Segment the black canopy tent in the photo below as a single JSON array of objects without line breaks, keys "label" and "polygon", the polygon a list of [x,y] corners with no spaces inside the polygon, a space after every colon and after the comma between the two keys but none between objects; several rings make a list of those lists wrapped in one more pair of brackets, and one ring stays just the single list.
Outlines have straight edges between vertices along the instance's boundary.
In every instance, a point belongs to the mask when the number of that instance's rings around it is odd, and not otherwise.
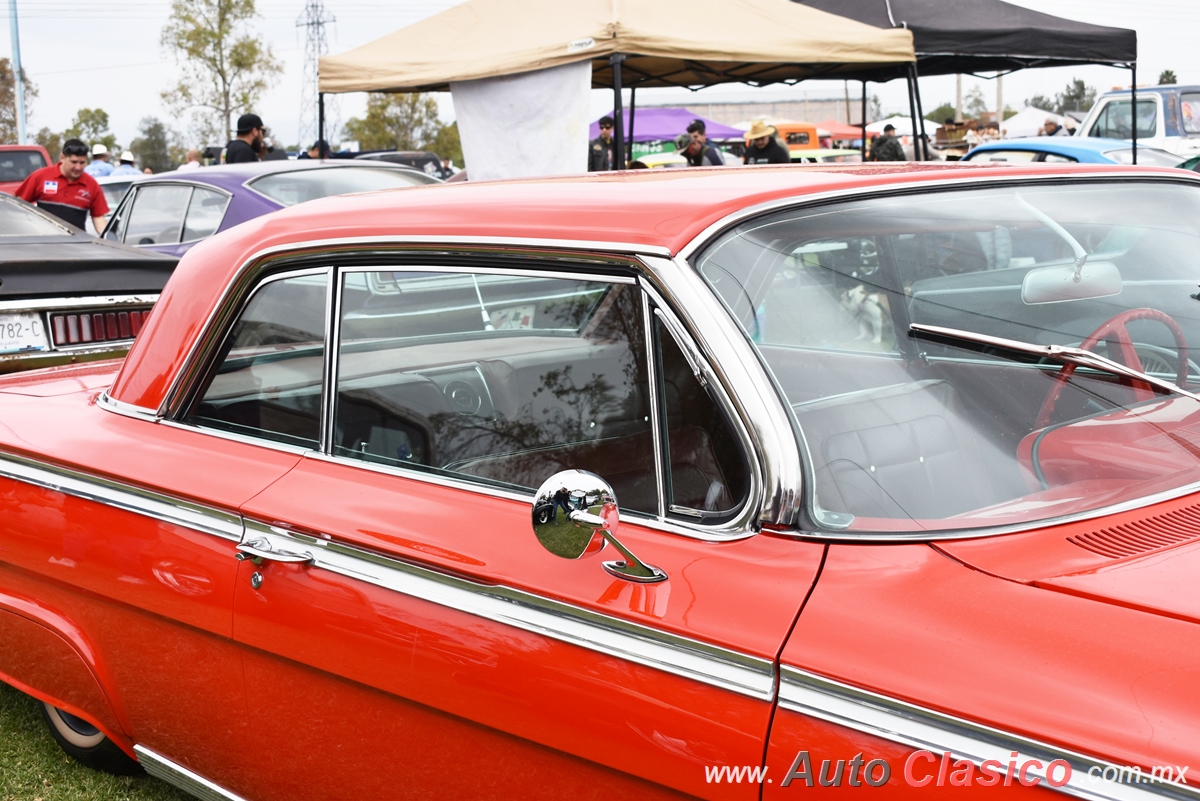
[{"label": "black canopy tent", "polygon": [[[984,72],[1007,73],[1024,68],[1100,64],[1131,69],[1131,97],[1136,111],[1136,69],[1137,43],[1135,30],[1094,25],[1061,18],[998,0],[794,0],[792,1],[880,28],[906,28],[913,33],[916,64],[874,68],[865,66],[852,77],[864,81],[863,101],[865,113],[865,81],[884,82],[901,76],[907,79],[914,122],[920,126],[920,144],[925,147],[923,114],[916,79],[918,75],[977,74]],[[1134,160],[1136,164],[1136,129],[1134,133]]]}]

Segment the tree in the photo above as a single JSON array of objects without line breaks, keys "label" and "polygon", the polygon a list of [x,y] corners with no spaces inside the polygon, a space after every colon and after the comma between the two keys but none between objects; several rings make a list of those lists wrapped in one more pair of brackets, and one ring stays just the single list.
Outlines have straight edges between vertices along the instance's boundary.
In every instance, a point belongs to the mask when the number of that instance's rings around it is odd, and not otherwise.
[{"label": "tree", "polygon": [[174,169],[185,159],[185,151],[178,143],[178,139],[174,132],[157,118],[147,117],[140,121],[139,131],[142,135],[131,142],[130,149],[137,158],[138,164],[142,167],[149,167],[153,172],[158,173]]},{"label": "tree", "polygon": [[[18,116],[15,77],[10,58],[0,58],[0,142],[16,142],[18,133]],[[23,77],[26,113],[30,113],[32,99],[37,96],[38,90],[25,73]]]},{"label": "tree", "polygon": [[982,90],[979,86],[975,86],[966,96],[964,106],[965,115],[967,118],[982,119],[983,115],[987,112],[987,103]]},{"label": "tree", "polygon": [[62,142],[63,140],[60,134],[52,131],[47,127],[42,127],[33,137],[34,141],[38,144],[42,145],[48,152],[52,160],[57,160],[61,154]]},{"label": "tree", "polygon": [[1026,105],[1038,109],[1052,113],[1056,105],[1054,100],[1041,94],[1038,94],[1024,101]]},{"label": "tree", "polygon": [[1056,102],[1055,113],[1062,114],[1067,111],[1087,112],[1095,102],[1097,92],[1095,88],[1087,86],[1082,80],[1073,79],[1062,92],[1056,95]]},{"label": "tree", "polygon": [[444,160],[449,159],[460,167],[464,164],[461,141],[456,122],[446,125],[442,125],[434,138],[424,144],[422,148],[436,153]]},{"label": "tree", "polygon": [[248,22],[257,16],[255,0],[172,0],[171,15],[161,34],[161,45],[172,51],[184,75],[175,87],[162,93],[161,97],[171,111],[181,117],[191,113],[199,141],[210,142],[216,137],[224,135],[224,141],[232,139],[232,116],[252,109],[273,78],[282,73],[282,67],[262,38],[249,33]]},{"label": "tree", "polygon": [[876,95],[872,95],[870,99],[868,115],[870,120],[878,120],[883,118],[882,106],[879,97]]},{"label": "tree", "polygon": [[362,150],[380,150],[384,149],[409,150],[419,149],[438,136],[441,128],[436,101],[428,95],[419,93],[372,93],[368,95],[366,116],[362,119],[352,118],[344,125],[343,138],[357,141]]},{"label": "tree", "polygon": [[926,119],[941,124],[948,119],[953,120],[956,115],[956,109],[954,104],[950,102],[945,102],[926,114]]},{"label": "tree", "polygon": [[1171,70],[1168,69],[1161,72],[1158,81],[1158,85],[1166,85],[1177,84],[1178,80],[1175,73]]},{"label": "tree", "polygon": [[69,128],[63,132],[63,139],[77,138],[81,140],[90,146],[99,143],[104,144],[110,152],[119,150],[115,135],[109,132],[109,116],[104,110],[83,108],[78,111]]}]

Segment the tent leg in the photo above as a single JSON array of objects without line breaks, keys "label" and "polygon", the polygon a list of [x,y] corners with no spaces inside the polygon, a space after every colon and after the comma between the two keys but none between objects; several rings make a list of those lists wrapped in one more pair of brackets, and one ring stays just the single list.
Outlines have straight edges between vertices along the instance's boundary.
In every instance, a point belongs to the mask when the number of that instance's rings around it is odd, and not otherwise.
[{"label": "tent leg", "polygon": [[919,76],[917,68],[915,64],[910,67],[912,76],[917,115],[916,123],[919,127],[919,135],[923,156],[923,160],[928,161],[931,159],[929,141],[927,136],[919,86]]},{"label": "tent leg", "polygon": [[1131,73],[1131,106],[1132,162],[1133,166],[1137,164],[1137,111],[1136,107],[1137,101],[1136,78],[1136,62],[1130,65]]},{"label": "tent leg", "polygon": [[629,111],[629,134],[627,164],[633,161],[634,126],[635,120],[636,98],[636,86],[631,88],[631,97]]},{"label": "tent leg", "polygon": [[[323,143],[325,140],[325,110],[324,93],[318,93],[318,141]],[[323,159],[328,157],[323,144],[320,149],[319,157]],[[303,148],[303,142],[299,145]]]},{"label": "tent leg", "polygon": [[624,133],[622,91],[621,64],[625,56],[619,53],[610,55],[609,62],[612,68],[614,97],[614,146],[613,150],[614,161],[610,168],[614,170],[622,169],[624,165],[620,163],[624,157]]},{"label": "tent leg", "polygon": [[862,82],[861,107],[861,137],[860,144],[861,154],[863,161],[867,161],[867,138],[866,134],[867,96],[867,83],[864,79]]},{"label": "tent leg", "polygon": [[910,110],[910,126],[913,148],[913,161],[923,161],[920,149],[920,145],[918,137],[916,104],[915,95],[915,81],[911,70],[907,70],[905,78]]}]

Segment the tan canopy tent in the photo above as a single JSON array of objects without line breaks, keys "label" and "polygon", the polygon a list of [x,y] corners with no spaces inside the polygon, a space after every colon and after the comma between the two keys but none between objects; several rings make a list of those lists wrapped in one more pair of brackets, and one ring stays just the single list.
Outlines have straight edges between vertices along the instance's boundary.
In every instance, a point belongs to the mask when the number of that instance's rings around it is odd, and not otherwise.
[{"label": "tan canopy tent", "polygon": [[915,60],[911,33],[903,29],[881,29],[785,0],[471,0],[343,54],[319,59],[319,137],[324,140],[324,93],[446,91],[452,84],[526,74],[590,61],[593,88],[614,88],[615,152],[624,153],[622,87],[698,87],[735,82],[757,85],[835,77],[870,66],[911,65]]},{"label": "tan canopy tent", "polygon": [[623,54],[624,86],[704,86],[737,81],[757,85],[837,76],[840,71],[868,65],[901,64],[915,61],[910,31],[876,28],[786,0],[471,0],[343,54],[320,58],[319,93],[427,91],[447,91],[450,82],[517,74],[588,60],[593,62],[593,87],[610,87],[615,83],[609,57]]}]

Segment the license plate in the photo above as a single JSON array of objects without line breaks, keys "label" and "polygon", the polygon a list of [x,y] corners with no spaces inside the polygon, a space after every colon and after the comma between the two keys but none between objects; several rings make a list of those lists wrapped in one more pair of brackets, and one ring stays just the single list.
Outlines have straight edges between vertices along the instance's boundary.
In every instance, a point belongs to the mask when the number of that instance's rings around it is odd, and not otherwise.
[{"label": "license plate", "polygon": [[34,313],[19,313],[15,314],[0,314],[0,353],[6,353],[26,351],[43,351],[49,348],[45,327],[39,314]]}]

